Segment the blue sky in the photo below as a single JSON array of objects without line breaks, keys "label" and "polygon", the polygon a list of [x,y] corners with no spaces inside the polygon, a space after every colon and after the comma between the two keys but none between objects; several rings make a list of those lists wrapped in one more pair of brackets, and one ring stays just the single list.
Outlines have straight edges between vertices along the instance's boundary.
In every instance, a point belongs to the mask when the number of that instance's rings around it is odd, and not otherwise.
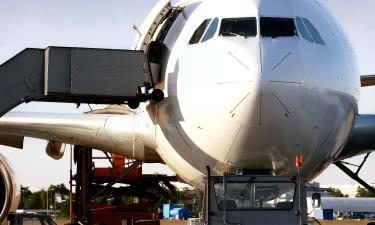
[{"label": "blue sky", "polygon": [[[93,0],[34,0],[30,1],[12,0],[0,0],[0,63],[4,62],[23,49],[27,47],[44,48],[48,46],[69,46],[128,49],[136,33],[132,28],[133,23],[139,26],[148,12],[157,1],[153,0],[111,0],[105,1]],[[371,0],[352,1],[348,0],[321,0],[339,20],[353,45],[354,49],[357,53],[361,74],[375,74],[375,44],[372,40],[375,40],[375,1]],[[12,163],[22,185],[29,186],[34,190],[49,185],[63,182],[67,183],[69,175],[69,153],[60,161],[51,160],[44,152],[46,142],[33,139],[26,139],[24,151],[0,146],[0,152],[7,156]],[[72,104],[60,104],[30,103],[16,108],[16,110],[33,111],[39,111],[79,113],[89,109],[84,105],[77,109]],[[324,184],[349,184],[353,181],[332,165],[320,176],[316,180]],[[360,102],[360,113],[375,113],[375,105],[372,100],[375,95],[375,87],[362,88],[362,98]],[[361,174],[370,182],[375,182],[375,152],[369,159]],[[168,172],[167,168],[158,166],[158,173]],[[350,162],[358,162],[358,157]]]}]

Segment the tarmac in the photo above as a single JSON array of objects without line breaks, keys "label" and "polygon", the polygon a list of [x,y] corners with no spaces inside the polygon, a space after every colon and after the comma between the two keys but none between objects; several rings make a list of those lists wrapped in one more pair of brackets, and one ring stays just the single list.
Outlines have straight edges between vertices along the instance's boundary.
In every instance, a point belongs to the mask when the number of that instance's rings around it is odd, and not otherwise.
[{"label": "tarmac", "polygon": [[[318,220],[316,223],[315,221],[315,225],[369,225],[367,224],[371,222],[375,223],[375,221],[373,220],[330,220],[332,221],[326,220]],[[171,219],[173,220],[162,220],[160,221],[160,225],[188,225],[188,224],[186,220],[177,220]],[[58,219],[55,221],[57,225],[64,225],[67,223],[69,223],[69,220],[65,219]]]}]

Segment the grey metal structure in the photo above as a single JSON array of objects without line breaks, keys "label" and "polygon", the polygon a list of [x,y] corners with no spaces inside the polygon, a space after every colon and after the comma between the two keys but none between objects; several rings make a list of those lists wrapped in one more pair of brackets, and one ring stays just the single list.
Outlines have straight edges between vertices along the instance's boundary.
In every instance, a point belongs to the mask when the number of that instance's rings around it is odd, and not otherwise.
[{"label": "grey metal structure", "polygon": [[136,102],[145,101],[151,98],[151,94],[147,92],[152,86],[152,81],[150,77],[147,60],[142,51],[101,49],[83,48],[50,47],[45,50],[41,49],[33,49],[29,48],[24,50],[0,66],[0,78],[4,81],[0,83],[0,116],[1,116],[16,106],[24,102],[33,101],[109,104],[119,104],[128,103],[132,101]]}]

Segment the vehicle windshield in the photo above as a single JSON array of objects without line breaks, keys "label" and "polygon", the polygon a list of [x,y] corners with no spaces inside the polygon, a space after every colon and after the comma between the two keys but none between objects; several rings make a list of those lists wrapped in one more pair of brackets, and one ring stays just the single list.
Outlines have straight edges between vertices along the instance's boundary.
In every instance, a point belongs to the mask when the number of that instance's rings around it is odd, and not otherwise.
[{"label": "vehicle windshield", "polygon": [[255,17],[244,17],[240,18],[225,18],[221,20],[220,32],[219,35],[222,36],[237,36],[252,37],[256,36],[257,32],[256,19]]},{"label": "vehicle windshield", "polygon": [[[230,182],[226,183],[226,210],[267,210],[271,209],[278,210],[291,210],[293,207],[293,201],[295,190],[295,182],[254,182],[250,181],[248,182]],[[222,182],[214,184],[216,198],[218,209],[223,210],[224,208],[224,187]]]}]

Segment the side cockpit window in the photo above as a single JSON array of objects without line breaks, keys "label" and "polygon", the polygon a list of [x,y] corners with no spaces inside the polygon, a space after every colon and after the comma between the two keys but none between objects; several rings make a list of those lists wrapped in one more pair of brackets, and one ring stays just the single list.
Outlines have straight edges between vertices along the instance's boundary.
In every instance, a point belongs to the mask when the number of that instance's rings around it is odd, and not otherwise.
[{"label": "side cockpit window", "polygon": [[318,31],[312,24],[308,19],[304,18],[296,17],[296,22],[299,33],[301,33],[301,36],[308,41],[314,43],[322,45],[325,45],[325,43],[320,35]]},{"label": "side cockpit window", "polygon": [[200,25],[195,31],[192,36],[189,42],[189,44],[195,44],[199,42],[205,31],[208,26],[210,21],[211,21],[211,19],[207,19],[203,21]]},{"label": "side cockpit window", "polygon": [[219,21],[218,18],[213,18],[215,19],[207,19],[203,21],[197,29],[196,29],[189,42],[190,46],[192,44],[195,44],[199,42],[204,42],[212,38],[215,34],[216,33]]},{"label": "side cockpit window", "polygon": [[283,37],[293,36],[297,35],[297,34],[293,18],[289,18],[269,17],[261,17],[260,20],[260,26],[261,36],[264,37],[270,37],[274,38],[282,36]]},{"label": "side cockpit window", "polygon": [[313,40],[303,23],[301,19],[302,18],[297,17],[296,20],[296,22],[298,29],[299,32],[304,39],[310,42],[313,42]]},{"label": "side cockpit window", "polygon": [[256,36],[257,32],[256,19],[255,17],[244,17],[240,18],[225,18],[221,20],[221,23],[219,35],[222,36],[244,36],[245,38],[249,37],[253,37]]},{"label": "side cockpit window", "polygon": [[203,37],[201,41],[202,42],[206,41],[212,38],[215,34],[217,30],[218,24],[218,18],[214,18],[216,19],[213,19],[209,27]]},{"label": "side cockpit window", "polygon": [[325,44],[322,38],[317,30],[311,23],[308,19],[304,18],[302,18],[302,20],[306,27],[310,33],[312,37],[313,38],[315,43],[323,45]]}]

